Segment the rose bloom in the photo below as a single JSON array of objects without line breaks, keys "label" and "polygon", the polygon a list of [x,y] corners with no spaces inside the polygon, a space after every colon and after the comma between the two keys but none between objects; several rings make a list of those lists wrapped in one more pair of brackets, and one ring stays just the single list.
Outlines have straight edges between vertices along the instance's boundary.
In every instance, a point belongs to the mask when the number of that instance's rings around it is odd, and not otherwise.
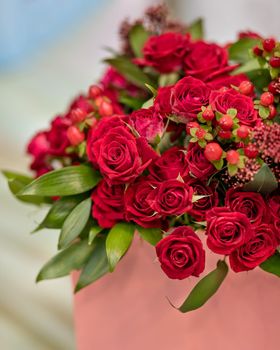
[{"label": "rose bloom", "polygon": [[212,89],[214,90],[218,90],[222,88],[232,88],[230,87],[234,86],[238,87],[242,81],[249,81],[248,77],[244,74],[230,75],[226,74],[218,77],[214,79],[210,82],[208,82],[208,86]]},{"label": "rose bloom", "polygon": [[201,41],[198,41],[191,44],[189,53],[185,56],[184,63],[184,68],[186,75],[192,76],[196,78],[200,79],[206,82],[210,81],[219,76],[224,75],[229,72],[233,70],[236,66],[228,66],[228,55],[227,50],[215,44],[212,44]]},{"label": "rose bloom", "polygon": [[125,216],[127,221],[133,221],[139,225],[146,228],[157,227],[161,227],[162,223],[159,214],[155,213],[150,204],[147,200],[148,195],[155,190],[155,181],[149,177],[139,177],[134,183],[130,184],[125,192],[125,198],[124,196],[125,206]]},{"label": "rose bloom", "polygon": [[273,226],[268,224],[262,224],[255,227],[255,233],[253,237],[246,243],[233,252],[229,257],[230,265],[233,271],[238,272],[251,270],[266,260],[275,253],[276,248],[278,243],[275,235]]},{"label": "rose bloom", "polygon": [[103,228],[110,228],[114,226],[118,221],[124,220],[124,195],[125,185],[110,185],[103,179],[97,186],[94,190],[91,196],[93,202],[92,211],[92,215],[97,221],[99,226]]},{"label": "rose bloom", "polygon": [[255,126],[259,118],[254,108],[254,104],[252,98],[241,94],[234,89],[226,89],[228,90],[217,91],[213,91],[210,96],[209,100],[211,105],[214,110],[223,114],[226,114],[228,109],[232,108],[237,110],[237,114],[236,116],[239,121],[241,125],[247,125],[251,127]]},{"label": "rose bloom", "polygon": [[160,87],[158,90],[157,96],[155,98],[154,103],[154,107],[155,109],[160,115],[165,116],[170,115],[172,111],[171,108],[170,100],[171,98],[171,92],[172,86],[167,86],[165,87]]},{"label": "rose bloom", "polygon": [[148,195],[147,200],[150,204],[154,211],[164,216],[177,215],[181,215],[189,211],[192,207],[192,203],[193,189],[185,183],[178,180],[167,180],[160,183],[155,184],[156,190],[152,192]]},{"label": "rose bloom", "polygon": [[179,175],[182,177],[186,176],[188,173],[188,164],[186,160],[186,149],[182,147],[174,146],[167,150],[156,160],[149,166],[150,173],[156,180],[160,181],[170,179],[177,179]]},{"label": "rose bloom", "polygon": [[193,188],[194,194],[195,195],[204,195],[205,197],[200,199],[197,201],[193,203],[193,207],[192,208],[188,213],[190,215],[197,221],[204,221],[206,216],[207,211],[214,207],[218,205],[219,201],[218,193],[217,193],[215,188],[215,184],[210,185],[212,186],[207,186],[206,184],[199,180],[194,178],[188,177],[190,178],[185,180],[187,184]]},{"label": "rose bloom", "polygon": [[226,192],[225,202],[226,206],[230,208],[233,211],[238,211],[246,215],[250,221],[252,225],[258,225],[264,222],[270,222],[270,216],[269,211],[265,202],[261,194],[254,192],[244,192],[233,189],[231,189]]},{"label": "rose bloom", "polygon": [[51,155],[56,156],[63,156],[67,155],[66,153],[66,149],[70,144],[67,135],[67,131],[68,127],[72,124],[70,120],[67,118],[60,116],[56,116],[58,117],[54,118],[51,124],[51,128],[48,134],[49,149],[48,153]]},{"label": "rose bloom", "polygon": [[204,149],[202,148],[197,144],[191,144],[190,142],[189,146],[188,151],[186,155],[186,159],[188,164],[189,172],[190,170],[191,175],[201,180],[207,179],[208,178],[213,174],[217,171],[216,170],[212,163],[207,160],[204,154]]},{"label": "rose bloom", "polygon": [[227,207],[215,207],[208,211],[206,215],[207,227],[206,231],[207,239],[207,245],[214,253],[227,255],[232,253],[235,249],[241,246],[251,239],[254,235],[254,232],[250,223],[249,219],[243,214],[239,212],[229,210]]},{"label": "rose bloom", "polygon": [[142,108],[133,112],[132,113],[129,118],[130,119],[130,123],[140,135],[147,139],[148,143],[154,143],[157,135],[161,136],[164,128],[163,117],[155,111],[153,107],[147,109]]},{"label": "rose bloom", "polygon": [[171,234],[162,239],[156,246],[156,252],[162,269],[169,278],[182,280],[190,276],[194,276],[198,277],[203,271],[205,267],[205,252],[201,241],[199,238],[191,228],[187,226],[181,226],[174,229]]},{"label": "rose bloom", "polygon": [[178,33],[168,32],[157,36],[153,36],[148,39],[144,46],[143,50],[144,60],[138,59],[134,60],[145,65],[151,66],[161,73],[169,73],[177,70],[182,67],[183,61],[185,55],[188,50],[189,44],[189,40],[188,36]]},{"label": "rose bloom", "polygon": [[209,98],[211,90],[205,83],[200,80],[190,77],[185,77],[177,82],[172,89],[171,94],[171,103],[172,113],[178,116],[178,121],[185,123],[190,120],[196,119],[198,113],[201,112],[201,107],[209,105]]}]

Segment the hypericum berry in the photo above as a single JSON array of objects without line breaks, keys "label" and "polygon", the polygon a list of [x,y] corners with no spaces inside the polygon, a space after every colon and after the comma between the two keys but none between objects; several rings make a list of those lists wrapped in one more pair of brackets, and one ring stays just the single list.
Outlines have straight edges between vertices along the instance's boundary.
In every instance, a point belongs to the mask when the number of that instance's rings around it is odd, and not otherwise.
[{"label": "hypericum berry", "polygon": [[85,138],[85,134],[79,130],[76,126],[70,126],[67,130],[67,137],[71,145],[76,146],[82,142]]},{"label": "hypericum berry", "polygon": [[98,96],[94,101],[94,103],[97,108],[100,107],[100,106],[103,102],[104,101],[104,97],[100,96]]},{"label": "hypericum berry", "polygon": [[206,133],[206,131],[204,129],[200,128],[199,127],[196,131],[195,136],[196,134],[196,136],[199,140],[204,139],[204,137]]},{"label": "hypericum berry", "polygon": [[102,91],[102,89],[97,85],[91,85],[89,88],[88,92],[88,96],[92,99],[96,99],[97,97],[101,95]]},{"label": "hypericum berry", "polygon": [[254,145],[250,144],[248,145],[244,148],[244,154],[249,158],[256,158],[258,154],[259,153],[257,149]]},{"label": "hypericum berry", "polygon": [[268,92],[264,92],[264,94],[263,92],[260,98],[260,104],[264,106],[268,106],[272,104],[274,101],[274,97],[272,93]]},{"label": "hypericum berry", "polygon": [[83,110],[80,108],[76,108],[72,110],[70,114],[70,118],[73,123],[79,123],[85,120],[87,116],[87,112]]},{"label": "hypericum berry", "polygon": [[196,122],[190,122],[186,124],[186,132],[189,136],[190,134],[190,129],[193,128],[198,128],[200,127],[198,123]]},{"label": "hypericum berry", "polygon": [[202,117],[207,121],[211,121],[213,119],[215,115],[213,111],[211,110],[213,109],[207,108],[202,112]]},{"label": "hypericum berry", "polygon": [[232,136],[232,132],[229,130],[221,130],[218,132],[218,136],[224,139],[230,139]]},{"label": "hypericum berry", "polygon": [[219,123],[220,127],[224,130],[231,130],[233,125],[233,120],[231,116],[229,115],[224,115],[219,121]]},{"label": "hypericum berry", "polygon": [[257,46],[256,45],[253,49],[253,53],[257,56],[262,56],[263,52],[264,51]]},{"label": "hypericum berry", "polygon": [[113,113],[113,108],[110,102],[108,102],[104,100],[100,105],[98,110],[100,115],[104,117],[105,116],[111,116]]},{"label": "hypericum berry", "polygon": [[280,66],[280,57],[271,57],[269,61],[270,66],[274,68],[279,68]]},{"label": "hypericum berry", "polygon": [[239,86],[239,92],[244,95],[251,95],[253,93],[254,89],[254,85],[249,81],[245,81],[247,80],[243,81],[242,81]]},{"label": "hypericum berry", "polygon": [[226,155],[226,158],[229,164],[233,165],[237,165],[238,161],[239,163],[240,156],[238,152],[234,150],[229,150]]},{"label": "hypericum berry", "polygon": [[241,125],[237,130],[237,136],[242,139],[247,138],[249,134],[250,130],[250,128],[249,127],[245,125]]},{"label": "hypericum berry", "polygon": [[263,43],[263,47],[265,51],[270,52],[275,48],[276,44],[276,42],[274,38],[266,38],[268,39],[264,39],[262,45]]},{"label": "hypericum berry", "polygon": [[221,159],[223,152],[223,150],[218,143],[214,142],[211,142],[207,144],[205,148],[204,153],[205,156],[208,161],[217,161]]},{"label": "hypericum berry", "polygon": [[272,119],[277,115],[277,111],[274,105],[270,105],[269,108],[270,113],[268,118],[271,119]]}]

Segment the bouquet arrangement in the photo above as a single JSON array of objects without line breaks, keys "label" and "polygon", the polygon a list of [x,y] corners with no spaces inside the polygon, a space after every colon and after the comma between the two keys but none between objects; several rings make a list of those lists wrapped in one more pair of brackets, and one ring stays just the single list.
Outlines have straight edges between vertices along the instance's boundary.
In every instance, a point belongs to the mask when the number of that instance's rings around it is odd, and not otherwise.
[{"label": "bouquet arrangement", "polygon": [[206,248],[201,239],[205,235],[208,249],[217,254],[217,267],[198,282],[179,310],[185,312],[201,307],[217,290],[228,273],[228,265],[235,273],[259,268],[280,277],[280,256],[277,249],[280,243],[280,118],[280,43],[273,38],[263,38],[254,32],[242,32],[236,41],[223,46],[203,40],[202,20],[187,26],[169,19],[165,7],[157,6],[147,10],[144,17],[132,23],[125,21],[120,29],[122,50],[106,60],[107,69],[99,82],[90,86],[87,93],[76,98],[64,114],[56,116],[48,129],[37,133],[30,142],[27,149],[32,158],[31,169],[36,173],[34,178],[4,170],[11,190],[19,200],[38,205],[45,204],[50,205],[49,212],[35,231],[45,228],[59,229],[58,252],[40,271],[36,281],[64,276],[75,270],[80,270],[80,277],[75,288],[76,292],[115,269],[128,250],[135,234],[154,246],[162,271],[171,279],[185,279],[191,276],[200,277],[205,269]]}]

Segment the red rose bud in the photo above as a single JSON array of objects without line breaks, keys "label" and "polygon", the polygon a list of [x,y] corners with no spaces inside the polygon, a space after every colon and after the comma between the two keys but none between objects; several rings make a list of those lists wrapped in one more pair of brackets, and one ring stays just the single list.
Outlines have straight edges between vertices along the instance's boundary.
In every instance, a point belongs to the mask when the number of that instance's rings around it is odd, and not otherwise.
[{"label": "red rose bud", "polygon": [[198,128],[200,127],[198,123],[196,122],[190,122],[186,124],[186,131],[189,136],[190,134],[190,129],[193,128]]},{"label": "red rose bud", "polygon": [[268,118],[271,119],[272,119],[277,115],[277,111],[274,105],[270,105],[269,107],[270,113]]},{"label": "red rose bud", "polygon": [[204,151],[204,154],[207,160],[211,162],[212,161],[217,161],[221,159],[223,152],[223,151],[219,144],[214,142],[211,142],[207,144]]},{"label": "red rose bud", "polygon": [[198,139],[200,140],[204,139],[204,137],[206,133],[206,131],[204,129],[200,128],[196,131],[196,132],[195,134]]},{"label": "red rose bud", "polygon": [[257,56],[262,56],[263,52],[264,51],[257,46],[256,45],[253,49],[253,53]]},{"label": "red rose bud", "polygon": [[238,161],[239,163],[240,156],[238,152],[234,150],[231,150],[227,152],[226,158],[229,164],[233,165],[237,165]]},{"label": "red rose bud", "polygon": [[80,108],[76,108],[72,110],[70,114],[70,118],[73,123],[79,123],[83,121],[84,121],[87,116],[87,112],[83,110]]},{"label": "red rose bud", "polygon": [[91,85],[89,88],[88,92],[88,96],[92,99],[96,99],[97,97],[101,95],[102,91],[102,90],[99,86],[95,85]]},{"label": "red rose bud", "polygon": [[276,44],[276,42],[274,38],[267,38],[269,39],[264,39],[262,45],[263,43],[263,47],[265,51],[270,52],[275,48]]},{"label": "red rose bud", "polygon": [[249,81],[242,81],[239,86],[239,92],[244,95],[251,95],[253,93],[254,89],[254,85]]},{"label": "red rose bud", "polygon": [[274,68],[279,68],[280,66],[280,57],[271,57],[269,61],[270,66]]},{"label": "red rose bud", "polygon": [[229,130],[221,130],[218,132],[218,136],[224,139],[230,139],[232,136],[232,132]]},{"label": "red rose bud", "polygon": [[273,95],[280,94],[280,78],[276,79],[278,80],[271,81],[269,85],[268,86],[268,91],[272,93]]},{"label": "red rose bud", "polygon": [[264,106],[268,106],[272,104],[274,101],[274,97],[272,93],[268,92],[265,92],[261,95],[260,100],[260,104]]},{"label": "red rose bud", "polygon": [[258,154],[258,150],[257,149],[254,145],[250,144],[248,145],[244,148],[244,154],[249,158],[256,158]]},{"label": "red rose bud", "polygon": [[203,119],[207,121],[211,121],[214,117],[215,115],[213,111],[211,110],[213,109],[207,108],[203,111],[202,115]]},{"label": "red rose bud", "polygon": [[237,132],[237,136],[243,139],[247,137],[248,137],[250,131],[249,127],[245,125],[242,125],[238,128]]},{"label": "red rose bud", "polygon": [[98,110],[100,115],[104,117],[107,116],[111,116],[113,113],[113,108],[110,102],[108,102],[104,100],[100,105]]},{"label": "red rose bud", "polygon": [[228,115],[224,115],[219,121],[219,123],[220,127],[224,130],[231,130],[233,125],[233,121],[232,117]]},{"label": "red rose bud", "polygon": [[85,137],[84,133],[79,130],[76,126],[70,126],[67,131],[67,138],[68,138],[71,145],[76,146],[82,142],[83,140],[84,142]]}]

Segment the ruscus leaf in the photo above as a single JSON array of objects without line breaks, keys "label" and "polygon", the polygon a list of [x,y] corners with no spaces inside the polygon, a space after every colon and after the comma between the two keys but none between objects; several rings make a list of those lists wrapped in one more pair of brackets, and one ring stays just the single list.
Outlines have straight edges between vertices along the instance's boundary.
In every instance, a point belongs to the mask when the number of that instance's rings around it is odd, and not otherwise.
[{"label": "ruscus leaf", "polygon": [[188,29],[188,31],[191,35],[191,37],[194,41],[195,40],[203,39],[204,35],[204,24],[202,19],[200,18],[191,23]]},{"label": "ruscus leaf", "polygon": [[278,184],[274,174],[273,173],[267,164],[264,163],[257,173],[254,176],[253,180],[245,184],[243,188],[246,191],[258,192],[262,194],[268,194],[272,192],[276,189],[278,188]]},{"label": "ruscus leaf", "polygon": [[278,251],[276,251],[275,254],[268,258],[267,260],[260,264],[260,268],[265,271],[280,277],[280,255]]},{"label": "ruscus leaf", "polygon": [[129,32],[129,42],[132,49],[136,57],[142,57],[143,55],[142,51],[143,47],[149,36],[149,34],[143,26],[144,25],[137,24],[133,26]]},{"label": "ruscus leaf", "polygon": [[137,226],[136,228],[141,238],[142,238],[149,243],[154,246],[163,238],[161,229],[157,228],[144,228],[140,226]]}]

